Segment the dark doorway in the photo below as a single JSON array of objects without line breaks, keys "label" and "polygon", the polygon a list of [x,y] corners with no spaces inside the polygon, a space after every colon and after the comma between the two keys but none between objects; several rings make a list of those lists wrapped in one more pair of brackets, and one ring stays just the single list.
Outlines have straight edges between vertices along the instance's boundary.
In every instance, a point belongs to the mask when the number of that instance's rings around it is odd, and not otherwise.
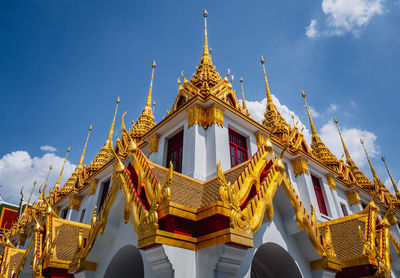
[{"label": "dark doorway", "polygon": [[109,264],[104,276],[105,278],[128,277],[134,277],[140,278],[144,277],[144,270],[142,257],[139,251],[135,246],[131,245],[126,245],[119,250],[114,256]]}]

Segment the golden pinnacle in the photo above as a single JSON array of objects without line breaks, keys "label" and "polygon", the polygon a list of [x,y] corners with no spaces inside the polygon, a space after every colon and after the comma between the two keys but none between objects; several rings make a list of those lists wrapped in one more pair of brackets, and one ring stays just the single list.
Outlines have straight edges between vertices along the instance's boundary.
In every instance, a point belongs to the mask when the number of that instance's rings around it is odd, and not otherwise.
[{"label": "golden pinnacle", "polygon": [[337,118],[335,116],[334,119],[335,124],[339,123],[338,122]]},{"label": "golden pinnacle", "polygon": [[152,68],[155,68],[156,66],[156,64],[155,59],[152,64]]},{"label": "golden pinnacle", "polygon": [[304,89],[301,93],[304,99],[306,96],[306,92],[305,94]]},{"label": "golden pinnacle", "polygon": [[67,152],[70,152],[71,149],[70,145],[67,149]]},{"label": "golden pinnacle", "polygon": [[243,83],[243,79],[244,78],[240,77],[240,82]]},{"label": "golden pinnacle", "polygon": [[360,138],[360,143],[363,144],[364,144],[364,139],[362,138]]},{"label": "golden pinnacle", "polygon": [[116,101],[117,105],[120,101],[120,97],[118,96]]},{"label": "golden pinnacle", "polygon": [[206,17],[208,16],[208,13],[206,9],[203,11],[203,16]]},{"label": "golden pinnacle", "polygon": [[261,64],[264,64],[265,63],[265,59],[262,55],[261,57]]},{"label": "golden pinnacle", "polygon": [[89,131],[93,130],[92,129],[92,123],[89,127]]},{"label": "golden pinnacle", "polygon": [[382,161],[386,162],[385,161],[385,157],[383,156],[381,157]]},{"label": "golden pinnacle", "polygon": [[53,167],[53,165],[50,165],[49,167],[50,171]]}]

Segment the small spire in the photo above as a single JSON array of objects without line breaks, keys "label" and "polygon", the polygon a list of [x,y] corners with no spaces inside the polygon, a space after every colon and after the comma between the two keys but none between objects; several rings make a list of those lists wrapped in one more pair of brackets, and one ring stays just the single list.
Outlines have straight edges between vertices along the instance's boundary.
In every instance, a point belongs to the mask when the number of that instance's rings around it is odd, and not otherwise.
[{"label": "small spire", "polygon": [[362,137],[360,140],[361,145],[362,143],[363,148],[368,160],[371,170],[372,174],[373,174],[374,182],[376,181],[379,182],[379,178],[378,178],[374,168],[373,167],[373,166],[368,154],[364,145],[364,140]]},{"label": "small spire", "polygon": [[247,109],[245,101],[244,91],[243,86],[243,79],[241,76],[240,80],[242,93],[242,104],[243,108],[247,114]]},{"label": "small spire", "polygon": [[146,104],[146,108],[149,108],[151,111],[151,104],[152,88],[153,84],[154,70],[156,66],[155,60],[154,62],[153,60],[152,67],[152,72],[150,85],[149,89],[148,96]]},{"label": "small spire", "polygon": [[77,169],[81,169],[83,166],[84,161],[84,157],[86,149],[90,134],[92,129],[92,125],[90,125],[88,134],[86,140],[79,163],[77,167]]},{"label": "small spire", "polygon": [[37,182],[35,179],[34,181],[33,185],[34,184],[29,197],[25,208],[24,210],[24,214],[25,212],[29,206],[30,201],[35,187],[37,183]]},{"label": "small spire", "polygon": [[21,216],[23,203],[24,198],[23,191],[24,186],[22,186],[20,192],[21,197],[20,199],[18,213],[18,217],[20,217]]},{"label": "small spire", "polygon": [[60,184],[63,172],[68,156],[69,153],[71,148],[69,146],[67,149],[67,153],[65,158],[59,175],[56,183],[54,186],[54,187],[57,191],[60,187]]},{"label": "small spire", "polygon": [[334,116],[334,121],[337,127],[338,132],[343,146],[344,152],[346,157],[346,161],[350,166],[354,166],[355,164],[351,157],[350,156],[349,152],[346,146],[344,141],[339,127],[337,118],[335,117]]},{"label": "small spire", "polygon": [[272,99],[271,93],[269,87],[267,77],[264,62],[265,64],[265,58],[263,57],[261,57],[261,62],[263,69],[264,76],[265,82],[266,91],[267,97],[267,110],[272,109],[272,108],[274,105]]},{"label": "small spire", "polygon": [[311,113],[310,113],[308,105],[306,99],[306,93],[303,91],[302,90],[302,95],[304,99],[305,104],[308,115],[308,116],[310,123],[312,133],[312,137],[318,136],[313,122],[311,117]]},{"label": "small spire", "polygon": [[107,140],[105,144],[105,148],[106,147],[110,149],[112,149],[113,148],[112,137],[114,130],[115,121],[118,107],[120,100],[119,95],[116,100],[116,105],[115,112],[113,118],[113,119],[109,133]]},{"label": "small spire", "polygon": [[41,194],[42,200],[44,200],[45,193],[45,189],[46,189],[49,176],[51,171],[53,167],[53,165],[50,165],[49,167],[49,171],[44,184],[42,189]]},{"label": "small spire", "polygon": [[201,61],[202,62],[211,63],[211,62],[208,45],[207,25],[207,18],[208,14],[207,10],[205,10],[203,11],[204,21],[204,38],[203,55]]},{"label": "small spire", "polygon": [[152,106],[153,114],[155,113],[156,102],[154,99],[153,104],[153,108]]},{"label": "small spire", "polygon": [[384,156],[382,156],[382,160],[384,163],[389,176],[391,180],[393,186],[396,193],[396,196],[399,196],[400,194],[400,193],[392,176],[386,163],[386,160]]}]

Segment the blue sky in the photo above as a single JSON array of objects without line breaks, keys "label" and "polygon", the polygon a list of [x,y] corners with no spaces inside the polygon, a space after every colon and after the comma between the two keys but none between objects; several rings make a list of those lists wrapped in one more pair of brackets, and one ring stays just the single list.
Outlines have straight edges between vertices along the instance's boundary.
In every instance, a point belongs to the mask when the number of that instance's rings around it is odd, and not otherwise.
[{"label": "blue sky", "polygon": [[85,162],[89,163],[104,143],[111,123],[117,95],[121,98],[116,125],[119,131],[121,114],[127,110],[127,121],[135,120],[144,107],[151,74],[151,63],[155,59],[157,64],[153,88],[153,97],[156,102],[156,120],[160,121],[170,107],[177,93],[177,80],[182,70],[188,79],[200,61],[203,39],[203,9],[208,9],[208,31],[213,63],[223,77],[229,67],[235,78],[233,85],[240,99],[239,77],[243,77],[246,97],[254,114],[260,114],[265,107],[261,106],[265,93],[260,57],[265,55],[268,78],[272,92],[287,109],[293,111],[305,125],[309,126],[300,92],[306,90],[308,103],[313,109],[314,123],[335,153],[340,152],[331,121],[334,116],[338,117],[350,146],[365,172],[370,176],[360,149],[358,135],[364,135],[375,167],[383,182],[388,178],[379,156],[384,154],[397,182],[400,178],[400,151],[397,145],[399,112],[398,67],[400,60],[400,2],[396,0],[356,0],[280,1],[192,1],[98,1],[0,1],[0,139],[0,192],[4,199],[11,201],[18,199],[19,187],[25,185],[26,195],[35,177],[42,184],[50,160],[57,164],[50,179],[55,180],[67,147],[72,146],[66,171],[72,171],[80,156],[89,125],[93,123],[93,131],[88,145]]}]

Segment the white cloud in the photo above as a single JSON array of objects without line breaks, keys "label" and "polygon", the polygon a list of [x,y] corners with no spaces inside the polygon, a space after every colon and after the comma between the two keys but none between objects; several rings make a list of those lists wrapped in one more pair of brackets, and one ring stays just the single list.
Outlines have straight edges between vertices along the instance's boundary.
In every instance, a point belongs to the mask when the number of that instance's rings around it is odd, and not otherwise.
[{"label": "white cloud", "polygon": [[[21,186],[24,186],[24,191],[25,200],[27,200],[33,185],[33,181],[37,179],[37,186],[34,193],[34,201],[38,196],[38,187],[43,184],[47,175],[50,165],[54,165],[49,178],[48,188],[52,188],[56,181],[61,169],[64,159],[52,153],[47,153],[40,157],[31,157],[29,153],[25,151],[14,151],[3,156],[0,160],[0,185],[2,185],[0,190],[3,200],[17,204],[21,195],[19,194]],[[63,184],[74,170],[76,166],[67,161],[64,170],[62,182]]]},{"label": "white cloud", "polygon": [[327,109],[328,114],[329,113],[333,113],[337,111],[338,110],[338,106],[334,103],[333,103],[329,105]]},{"label": "white cloud", "polygon": [[314,38],[317,37],[318,33],[317,26],[317,21],[316,19],[312,19],[309,26],[307,27],[306,28],[306,36],[310,38]]},{"label": "white cloud", "polygon": [[[369,156],[373,158],[378,156],[380,152],[380,148],[376,143],[377,136],[372,132],[366,130],[362,130],[357,128],[350,128],[342,127],[341,130],[343,138],[348,149],[351,157],[358,166],[361,167],[367,165],[367,159],[361,144],[360,142],[360,138],[363,138],[365,142],[365,146],[368,152]],[[319,135],[321,139],[331,151],[335,155],[340,158],[344,152],[337,129],[335,125],[332,121],[328,121],[319,131]]]},{"label": "white cloud", "polygon": [[311,106],[309,106],[310,113],[313,119],[314,118],[318,118],[322,115],[317,111]]},{"label": "white cloud", "polygon": [[[392,182],[388,176],[384,182],[385,185],[387,189],[389,189],[394,195],[395,193],[394,187],[392,183]],[[399,189],[400,181],[400,179],[396,184]]]},{"label": "white cloud", "polygon": [[315,29],[318,23],[316,19],[312,20],[309,27],[306,28],[306,35],[312,38],[318,35],[334,36],[336,35],[340,36],[347,32],[351,32],[357,36],[362,27],[366,26],[374,16],[380,15],[384,13],[384,5],[383,7],[384,0],[322,0],[321,7],[324,14],[324,18],[322,26],[319,32]]},{"label": "white cloud", "polygon": [[44,145],[40,147],[41,150],[47,152],[55,152],[57,149],[55,147],[48,145]]}]

